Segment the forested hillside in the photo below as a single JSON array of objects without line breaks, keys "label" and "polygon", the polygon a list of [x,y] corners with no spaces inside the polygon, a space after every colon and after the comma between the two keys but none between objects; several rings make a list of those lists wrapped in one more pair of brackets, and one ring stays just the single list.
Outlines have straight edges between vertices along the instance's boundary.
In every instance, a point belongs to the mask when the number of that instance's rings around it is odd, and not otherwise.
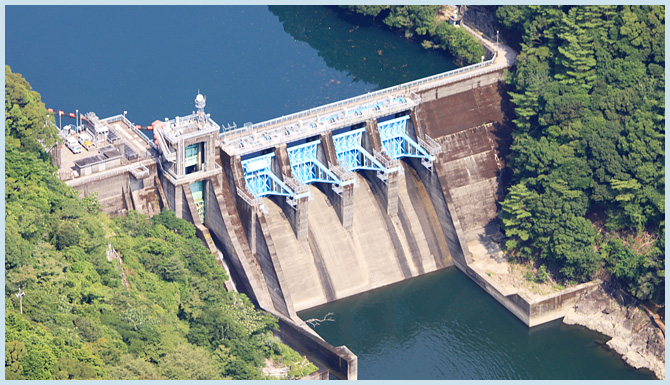
[{"label": "forested hillside", "polygon": [[[19,74],[15,74],[6,66],[5,183],[6,217],[5,234],[5,377],[9,379],[263,379],[260,369],[269,357],[290,367],[292,378],[317,369],[274,337],[271,330],[277,327],[276,319],[253,308],[246,296],[224,291],[225,272],[196,236],[193,225],[166,211],[150,219],[131,210],[126,217],[112,219],[102,213],[95,196],[78,199],[78,192],[61,182],[44,148],[58,144],[55,126],[44,124],[53,118],[46,111],[40,97]],[[110,244],[124,260],[122,266],[110,251]],[[19,287],[24,293],[22,315],[18,296]],[[127,286],[123,283],[122,270],[127,278]]]},{"label": "forested hillside", "polygon": [[521,261],[532,261],[537,267],[546,266],[556,279],[581,282],[590,279],[597,273],[611,274],[623,288],[639,299],[664,303],[664,173],[665,75],[664,6],[499,6],[496,11],[497,22],[504,28],[504,35],[521,49],[515,68],[508,76],[508,83],[512,86],[511,99],[515,107],[512,155],[509,163],[513,171],[513,183],[502,205],[500,215],[507,238],[506,247],[508,254]]},{"label": "forested hillside", "polygon": [[438,48],[446,51],[465,64],[477,64],[486,53],[480,41],[475,38],[462,28],[458,28],[443,20],[438,20],[437,14],[442,5],[348,5],[340,7],[349,11],[372,17],[381,21],[389,27],[402,31],[407,38],[417,37],[422,39],[422,45],[426,48]]}]

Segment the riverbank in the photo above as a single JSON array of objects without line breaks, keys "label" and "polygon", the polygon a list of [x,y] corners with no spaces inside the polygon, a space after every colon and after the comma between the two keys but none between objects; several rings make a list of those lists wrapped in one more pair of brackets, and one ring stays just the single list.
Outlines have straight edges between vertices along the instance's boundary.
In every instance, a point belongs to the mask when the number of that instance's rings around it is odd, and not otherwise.
[{"label": "riverbank", "polygon": [[624,360],[633,367],[650,369],[660,379],[665,379],[665,342],[664,333],[659,327],[655,325],[650,316],[620,293],[606,283],[601,285],[595,290],[584,296],[572,307],[568,311],[563,320],[566,324],[583,326],[611,337],[606,345],[621,355]]},{"label": "riverbank", "polygon": [[[565,324],[582,326],[610,337],[607,346],[622,356],[623,360],[637,369],[646,368],[652,371],[660,379],[665,379],[665,345],[664,332],[655,323],[648,314],[639,308],[636,303],[612,287],[610,283],[604,282],[589,290],[584,291],[573,304],[564,307],[560,313],[553,314],[553,318],[562,318]],[[486,242],[475,241],[468,244],[473,261],[470,266],[485,275],[487,280],[497,287],[500,292],[508,295],[516,293],[530,303],[571,289],[571,287],[565,288],[550,281],[543,283],[531,282],[524,277],[530,270],[523,266],[509,263],[497,243],[486,237]]]}]

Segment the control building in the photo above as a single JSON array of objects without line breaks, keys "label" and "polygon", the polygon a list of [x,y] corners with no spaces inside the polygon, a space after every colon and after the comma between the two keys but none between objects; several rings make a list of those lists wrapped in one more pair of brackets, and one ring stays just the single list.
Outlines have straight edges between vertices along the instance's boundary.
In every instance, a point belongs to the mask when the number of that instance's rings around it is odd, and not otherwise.
[{"label": "control building", "polygon": [[159,164],[161,171],[160,180],[169,208],[175,212],[177,216],[187,219],[193,219],[187,201],[192,200],[196,208],[200,223],[205,223],[205,207],[207,203],[204,192],[209,179],[221,174],[221,167],[215,163],[216,147],[220,126],[211,119],[204,111],[206,98],[199,93],[194,101],[197,111],[190,115],[161,122],[157,121],[152,124],[156,143],[161,153]]}]

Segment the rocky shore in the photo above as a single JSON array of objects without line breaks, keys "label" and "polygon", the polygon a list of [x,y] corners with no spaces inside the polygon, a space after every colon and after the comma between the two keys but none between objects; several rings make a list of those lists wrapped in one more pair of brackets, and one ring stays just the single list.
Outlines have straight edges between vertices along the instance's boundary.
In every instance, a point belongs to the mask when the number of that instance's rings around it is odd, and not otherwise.
[{"label": "rocky shore", "polygon": [[[665,379],[665,349],[664,326],[660,319],[654,321],[648,312],[642,311],[636,300],[616,289],[610,280],[606,279],[596,287],[588,290],[572,306],[566,305],[563,322],[572,325],[580,325],[611,337],[607,343],[609,347],[621,355],[624,360],[635,368],[648,368],[660,379]],[[500,246],[489,237],[482,237],[483,240],[471,241],[468,245],[473,262],[469,265],[481,272],[482,276],[496,284],[505,295],[516,293],[531,301],[539,299],[563,289],[548,281],[541,284],[527,280],[524,276],[533,272],[526,266],[507,263]]]},{"label": "rocky shore", "polygon": [[626,362],[636,368],[647,368],[654,372],[659,379],[665,379],[665,348],[664,331],[656,325],[649,315],[636,306],[630,299],[626,299],[620,292],[613,290],[605,284],[585,295],[572,307],[568,311],[563,320],[564,324],[581,325],[611,337],[607,344],[612,349],[621,355]]}]

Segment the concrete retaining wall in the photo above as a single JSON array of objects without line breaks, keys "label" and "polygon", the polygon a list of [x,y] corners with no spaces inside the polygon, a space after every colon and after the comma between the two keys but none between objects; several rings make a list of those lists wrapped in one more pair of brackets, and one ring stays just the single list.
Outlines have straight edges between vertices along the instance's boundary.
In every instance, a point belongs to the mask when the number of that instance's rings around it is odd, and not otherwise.
[{"label": "concrete retaining wall", "polygon": [[550,294],[537,299],[530,299],[522,294],[507,292],[496,282],[474,266],[468,266],[462,271],[495,299],[529,327],[532,327],[564,317],[567,312],[577,301],[581,296],[587,294],[598,287],[599,281],[594,281],[585,283]]},{"label": "concrete retaining wall", "polygon": [[[258,262],[254,259],[247,242],[239,215],[235,206],[231,191],[227,183],[221,183],[218,178],[213,178],[206,184],[205,193],[205,205],[206,213],[205,218],[206,226],[219,246],[224,252],[224,256],[232,267],[231,274],[242,292],[246,293],[253,302],[262,307],[272,308],[272,302],[267,291]],[[224,170],[229,169],[224,162]]]},{"label": "concrete retaining wall", "polygon": [[329,370],[325,369],[320,369],[312,373],[297,380],[329,380]]},{"label": "concrete retaining wall", "polygon": [[187,183],[183,185],[179,186],[176,189],[181,190],[182,198],[182,212],[181,217],[195,225],[200,224],[200,220],[195,205],[190,187]]},{"label": "concrete retaining wall", "polygon": [[[160,173],[159,177],[163,190],[167,204],[169,209],[174,211],[175,209],[177,199],[174,186],[172,183],[164,174]],[[181,213],[175,213],[178,215]]]},{"label": "concrete retaining wall", "polygon": [[128,174],[126,171],[115,175],[111,175],[107,177],[96,178],[94,177],[88,178],[86,183],[80,184],[72,182],[68,184],[80,191],[81,196],[86,196],[97,191],[99,201],[103,207],[103,211],[113,216],[118,215],[122,215],[125,211],[125,206],[123,203],[123,187],[129,189]]},{"label": "concrete retaining wall", "polygon": [[161,208],[158,199],[157,189],[153,184],[136,191],[131,191],[131,196],[135,204],[135,209],[140,213],[148,215],[150,217],[156,214],[160,213]]},{"label": "concrete retaining wall", "polygon": [[257,220],[255,221],[256,225],[256,254],[274,307],[278,312],[287,317],[291,317],[295,315],[289,291],[285,289],[286,285],[282,270],[277,257],[274,243],[271,238],[268,226],[263,213],[260,210],[256,212]]},{"label": "concrete retaining wall", "polygon": [[348,380],[356,380],[358,371],[358,358],[345,346],[334,347],[326,342],[314,332],[310,330],[306,330],[307,326],[302,326],[290,319],[274,312],[270,311],[278,318],[279,331],[276,333],[284,343],[289,345],[300,353],[306,356],[318,366],[327,368],[333,375],[339,379]]},{"label": "concrete retaining wall", "polygon": [[530,301],[530,317],[529,326],[532,327],[547,322],[564,317],[569,309],[573,307],[582,295],[585,295],[596,289],[601,281],[592,281],[577,286],[565,289],[557,293],[548,295],[541,298]]}]

